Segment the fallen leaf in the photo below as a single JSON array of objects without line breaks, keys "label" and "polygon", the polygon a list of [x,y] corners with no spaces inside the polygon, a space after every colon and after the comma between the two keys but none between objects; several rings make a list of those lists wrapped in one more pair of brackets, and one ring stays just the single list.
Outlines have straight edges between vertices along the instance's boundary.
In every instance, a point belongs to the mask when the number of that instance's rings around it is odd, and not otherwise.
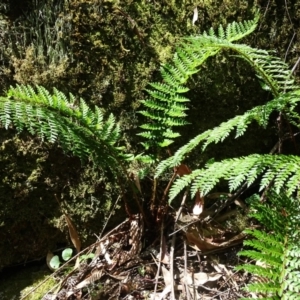
[{"label": "fallen leaf", "polygon": [[101,250],[101,254],[105,256],[104,257],[106,261],[108,264],[109,265],[113,265],[115,261],[111,260],[108,250],[109,243],[108,240],[104,242],[105,243],[101,242],[100,242],[99,246]]},{"label": "fallen leaf", "polygon": [[191,172],[191,170],[186,166],[188,165],[182,164],[174,168],[174,172],[181,177],[184,175],[190,174]]},{"label": "fallen leaf", "polygon": [[135,174],[134,177],[134,181],[137,188],[142,195],[142,192],[139,178],[137,174]]},{"label": "fallen leaf", "polygon": [[192,22],[193,26],[198,19],[198,11],[197,7],[195,7],[193,17],[193,18]]},{"label": "fallen leaf", "polygon": [[161,268],[165,284],[165,288],[164,289],[160,294],[158,300],[166,299],[166,297],[171,291],[173,282],[173,278],[171,276],[171,272],[168,270],[163,266]]},{"label": "fallen leaf", "polygon": [[103,271],[101,270],[95,270],[93,271],[92,271],[91,275],[76,285],[76,289],[80,289],[86,287],[87,285],[94,284],[94,282],[98,280],[102,277],[103,273]]},{"label": "fallen leaf", "polygon": [[210,281],[215,281],[219,279],[222,275],[223,274],[215,273],[210,273],[199,272],[194,274],[194,279],[195,285],[202,285],[207,282]]},{"label": "fallen leaf", "polygon": [[200,272],[198,273],[193,273],[195,274],[188,273],[182,280],[182,282],[189,285],[193,285],[197,286],[202,285],[209,281],[215,281],[219,279],[222,275],[223,274],[215,273],[210,273]]},{"label": "fallen leaf", "polygon": [[162,251],[162,253],[160,252],[157,256],[157,259],[161,261],[161,262],[165,264],[169,264],[170,262],[170,256],[168,252],[167,246],[165,241],[165,237],[163,237],[162,247],[161,251]]},{"label": "fallen leaf", "polygon": [[69,216],[65,213],[64,213],[67,224],[68,225],[69,233],[71,240],[78,253],[80,252],[81,244],[81,242],[78,233]]},{"label": "fallen leaf", "polygon": [[[81,242],[78,233],[69,216],[65,213],[64,213],[68,227],[69,231],[69,234],[72,242],[77,251],[77,253],[79,253],[81,248]],[[74,268],[78,268],[80,263],[80,260],[79,255],[76,260]]]},{"label": "fallen leaf", "polygon": [[212,264],[215,270],[220,273],[226,274],[226,278],[230,280],[235,287],[237,291],[238,289],[239,291],[239,288],[235,280],[232,279],[233,275],[231,269],[229,272],[228,270],[224,264],[220,264],[220,263],[213,262],[213,264]]},{"label": "fallen leaf", "polygon": [[171,285],[173,281],[173,278],[171,276],[171,272],[168,270],[163,266],[161,268],[164,280],[166,286],[169,285]]},{"label": "fallen leaf", "polygon": [[154,298],[154,293],[151,294],[149,298],[152,300],[160,300],[167,299],[167,297],[166,297],[171,291],[171,286],[169,285],[168,287],[167,285],[161,293],[156,293],[155,297]]},{"label": "fallen leaf", "polygon": [[186,232],[186,236],[187,240],[189,246],[198,251],[204,252],[212,250],[221,249],[227,248],[240,243],[244,239],[246,235],[243,232],[235,235],[232,237],[226,237],[224,242],[215,242],[219,240],[218,239],[217,236],[209,235],[211,236],[206,236],[205,232],[200,230],[196,227],[190,226]]},{"label": "fallen leaf", "polygon": [[200,193],[198,190],[195,196],[195,204],[193,208],[193,214],[194,216],[198,216],[203,212],[204,208],[204,197],[202,197],[201,198]]}]

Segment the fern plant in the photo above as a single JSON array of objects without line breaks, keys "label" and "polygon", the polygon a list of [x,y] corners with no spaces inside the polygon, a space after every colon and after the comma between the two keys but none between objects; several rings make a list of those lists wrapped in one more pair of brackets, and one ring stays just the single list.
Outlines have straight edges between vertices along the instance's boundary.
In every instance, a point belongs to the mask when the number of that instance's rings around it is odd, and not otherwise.
[{"label": "fern plant", "polygon": [[[203,152],[210,144],[223,142],[234,129],[236,132],[235,137],[237,138],[245,134],[250,123],[254,121],[265,128],[272,113],[276,112],[296,127],[300,127],[300,117],[296,109],[300,98],[300,87],[296,85],[292,73],[287,64],[270,52],[234,42],[254,31],[258,18],[251,22],[229,24],[226,29],[219,27],[217,34],[212,30],[199,36],[184,39],[173,60],[173,65],[162,66],[164,84],[151,85],[156,90],[148,91],[151,97],[143,102],[147,109],[141,113],[150,119],[148,124],[141,126],[149,131],[141,133],[147,139],[146,148],[150,145],[163,146],[169,145],[173,140],[166,140],[173,124],[164,123],[170,118],[170,113],[174,111],[173,106],[178,104],[177,94],[185,92],[183,86],[191,75],[199,71],[199,67],[210,57],[224,51],[236,52],[236,56],[246,61],[252,67],[262,87],[273,95],[273,99],[262,105],[253,108],[241,115],[236,116],[214,128],[201,133],[177,150],[173,156],[160,162],[156,169],[156,178],[169,168],[173,168],[180,165],[187,155],[201,145]],[[266,282],[250,285],[247,290],[266,295],[264,299],[298,299],[300,287],[299,280],[299,220],[300,214],[298,200],[290,197],[299,190],[300,178],[300,161],[299,156],[276,154],[251,154],[247,156],[224,160],[220,162],[207,163],[204,168],[195,170],[177,179],[171,187],[168,200],[172,201],[183,189],[189,188],[193,197],[198,191],[203,196],[207,194],[223,179],[228,180],[230,191],[234,191],[243,185],[249,186],[258,181],[261,191],[270,187],[274,187],[273,192],[269,195],[272,200],[272,204],[261,203],[256,201],[253,205],[257,212],[253,216],[260,220],[268,229],[267,233],[260,230],[247,230],[248,234],[254,236],[257,240],[246,241],[245,245],[253,246],[256,250],[243,251],[241,254],[263,262],[265,267],[247,265],[239,267],[265,278]],[[185,117],[178,113],[177,118]],[[181,106],[181,112],[187,107]],[[178,121],[176,125],[184,125]],[[178,133],[172,137],[178,137]]]},{"label": "fern plant", "polygon": [[112,169],[117,169],[121,162],[132,159],[130,155],[124,153],[124,148],[117,145],[120,138],[120,129],[116,122],[115,117],[111,114],[105,122],[103,114],[97,106],[93,112],[82,98],[77,105],[76,100],[72,94],[68,99],[62,92],[55,89],[52,95],[44,88],[38,85],[35,89],[31,86],[17,85],[15,88],[11,87],[5,96],[0,97],[0,124],[7,129],[14,126],[19,132],[25,129],[34,135],[40,137],[42,141],[48,141],[51,143],[58,141],[63,149],[68,152],[69,151],[83,160],[92,159],[96,164]]},{"label": "fern plant", "polygon": [[[299,299],[300,285],[299,277],[300,275],[300,251],[299,242],[300,234],[299,225],[300,217],[299,200],[288,196],[282,193],[278,194],[273,191],[268,193],[267,198],[268,201],[264,203],[260,201],[258,196],[254,195],[251,199],[251,216],[260,222],[264,230],[260,229],[249,229],[245,231],[252,238],[243,242],[249,248],[239,252],[239,255],[249,258],[257,264],[246,264],[236,267],[237,270],[245,270],[255,275],[253,282],[247,285],[246,290],[262,299],[270,299],[274,300],[281,299]],[[252,298],[241,298],[244,299],[254,299]]]}]

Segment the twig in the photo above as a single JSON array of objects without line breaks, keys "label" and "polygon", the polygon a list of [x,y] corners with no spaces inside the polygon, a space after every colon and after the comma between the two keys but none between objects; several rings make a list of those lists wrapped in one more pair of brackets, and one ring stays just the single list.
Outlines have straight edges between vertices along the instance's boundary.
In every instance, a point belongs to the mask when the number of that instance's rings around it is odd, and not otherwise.
[{"label": "twig", "polygon": [[116,5],[115,10],[119,11],[122,15],[126,17],[132,25],[132,27],[134,31],[138,37],[138,38],[144,47],[144,45],[145,45],[142,33],[139,30],[137,24],[126,12],[122,10],[118,7]]},{"label": "twig", "polygon": [[233,202],[244,192],[251,187],[249,186],[247,186],[247,182],[245,182],[237,191],[236,193],[235,193],[230,197],[225,200],[223,204],[219,205],[219,207],[217,208],[212,216],[209,216],[204,219],[208,224],[213,220],[215,216],[221,212],[224,208]]},{"label": "twig", "polygon": [[295,31],[291,18],[288,10],[287,1],[285,0],[285,6],[288,17],[288,18],[290,22],[293,27],[293,31],[295,32]]},{"label": "twig", "polygon": [[287,56],[289,52],[289,50],[291,46],[295,36],[296,36],[296,33],[294,32],[293,36],[289,44],[285,54],[284,61],[286,61]]},{"label": "twig", "polygon": [[293,67],[291,71],[291,73],[295,73],[294,72],[300,61],[300,56],[297,61]]},{"label": "twig", "polygon": [[163,204],[165,203],[165,198],[167,197],[169,190],[177,175],[177,174],[178,173],[174,172],[168,184],[163,193],[163,195],[160,203]]},{"label": "twig", "polygon": [[189,191],[189,189],[188,187],[184,194],[181,204],[180,209],[179,207],[178,213],[175,220],[175,224],[177,223],[178,219],[179,219],[184,205],[186,201],[187,196]]},{"label": "twig", "polygon": [[[184,240],[184,278],[187,278],[187,249],[186,240]],[[191,300],[190,295],[190,291],[187,283],[185,280],[185,286],[187,298],[187,300]]]},{"label": "twig", "polygon": [[153,213],[155,207],[156,197],[157,180],[156,178],[155,178],[154,178],[152,186],[152,194],[150,202],[150,205],[151,213]]},{"label": "twig", "polygon": [[[264,19],[266,15],[269,7],[270,1],[271,0],[269,0],[267,4],[266,9],[264,13],[263,17]],[[261,22],[260,26],[259,26],[258,30],[259,32],[261,28],[263,23]]]},{"label": "twig", "polygon": [[157,271],[156,275],[155,280],[154,294],[153,299],[155,300],[157,291],[158,281],[160,271],[161,267],[161,263],[163,252],[163,236],[164,224],[164,220],[162,220],[161,225],[161,229],[160,227],[161,232],[160,239],[160,258],[158,262]]},{"label": "twig", "polygon": [[[174,278],[174,254],[175,248],[176,234],[173,234],[171,243],[170,254],[170,270],[171,278],[175,279]],[[178,213],[175,220],[174,229],[175,230],[176,223],[181,215],[182,209],[186,201],[186,200],[188,193],[188,189],[187,189],[184,194]],[[174,284],[172,284],[171,287],[171,294],[172,300],[175,300],[175,295]]]},{"label": "twig", "polygon": [[[173,280],[174,281],[174,252],[175,246],[176,236],[175,233],[172,237],[170,252],[170,275]],[[174,300],[175,300],[175,295],[174,282],[171,285],[171,299]]]},{"label": "twig", "polygon": [[182,230],[187,227],[195,223],[202,221],[199,217],[198,219],[193,220],[195,221],[190,222],[183,226],[180,226],[180,228],[176,230],[169,234],[169,236],[171,236]]},{"label": "twig", "polygon": [[99,239],[101,238],[104,231],[114,211],[118,202],[121,197],[119,195],[117,199],[118,200],[116,200],[112,209],[107,219],[106,220],[106,221],[99,236],[100,237],[96,237]]}]

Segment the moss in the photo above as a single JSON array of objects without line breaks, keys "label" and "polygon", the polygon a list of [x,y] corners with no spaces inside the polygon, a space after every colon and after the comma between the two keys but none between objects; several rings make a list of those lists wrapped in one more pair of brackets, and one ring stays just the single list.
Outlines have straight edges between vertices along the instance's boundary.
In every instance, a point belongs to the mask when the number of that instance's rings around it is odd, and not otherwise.
[{"label": "moss", "polygon": [[0,274],[1,279],[0,288],[0,296],[2,300],[6,300],[19,299],[27,294],[41,283],[44,279],[48,277],[48,280],[27,297],[23,300],[40,300],[51,288],[55,286],[57,282],[53,278],[49,277],[50,271],[46,269],[42,269],[38,266],[33,266],[24,268],[24,269],[20,266],[17,273],[13,271],[6,270],[5,274]]},{"label": "moss", "polygon": [[15,72],[14,76],[14,80],[21,84],[30,84],[54,86],[66,75],[66,71],[68,64],[67,58],[57,63],[53,62],[49,64],[45,61],[45,56],[40,56],[36,57],[33,46],[29,46],[26,50],[24,58],[12,57],[12,64]]}]

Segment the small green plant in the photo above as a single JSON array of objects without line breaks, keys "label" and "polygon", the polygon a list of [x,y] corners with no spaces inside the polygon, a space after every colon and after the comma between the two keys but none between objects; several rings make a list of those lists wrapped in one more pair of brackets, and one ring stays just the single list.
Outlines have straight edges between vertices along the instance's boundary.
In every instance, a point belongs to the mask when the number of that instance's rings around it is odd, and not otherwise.
[{"label": "small green plant", "polygon": [[[59,268],[62,263],[58,255],[56,255],[52,257],[49,263],[50,267],[55,270]],[[66,262],[67,261],[72,257],[73,251],[71,248],[67,248],[62,251],[62,256],[61,254],[62,259]]]},{"label": "small green plant", "polygon": [[79,259],[80,257],[80,262],[85,261],[83,260],[93,259],[95,255],[93,254],[95,253],[90,253],[88,254],[80,255]]},{"label": "small green plant", "polygon": [[[59,268],[63,263],[58,255],[56,255],[52,257],[49,263],[50,267],[55,270]],[[67,248],[63,250],[61,256],[64,262],[66,262],[71,259],[71,258],[73,254],[73,249],[71,248]],[[85,260],[92,259],[94,256],[93,252],[88,254],[80,255],[79,257],[79,261],[81,262]]]}]

